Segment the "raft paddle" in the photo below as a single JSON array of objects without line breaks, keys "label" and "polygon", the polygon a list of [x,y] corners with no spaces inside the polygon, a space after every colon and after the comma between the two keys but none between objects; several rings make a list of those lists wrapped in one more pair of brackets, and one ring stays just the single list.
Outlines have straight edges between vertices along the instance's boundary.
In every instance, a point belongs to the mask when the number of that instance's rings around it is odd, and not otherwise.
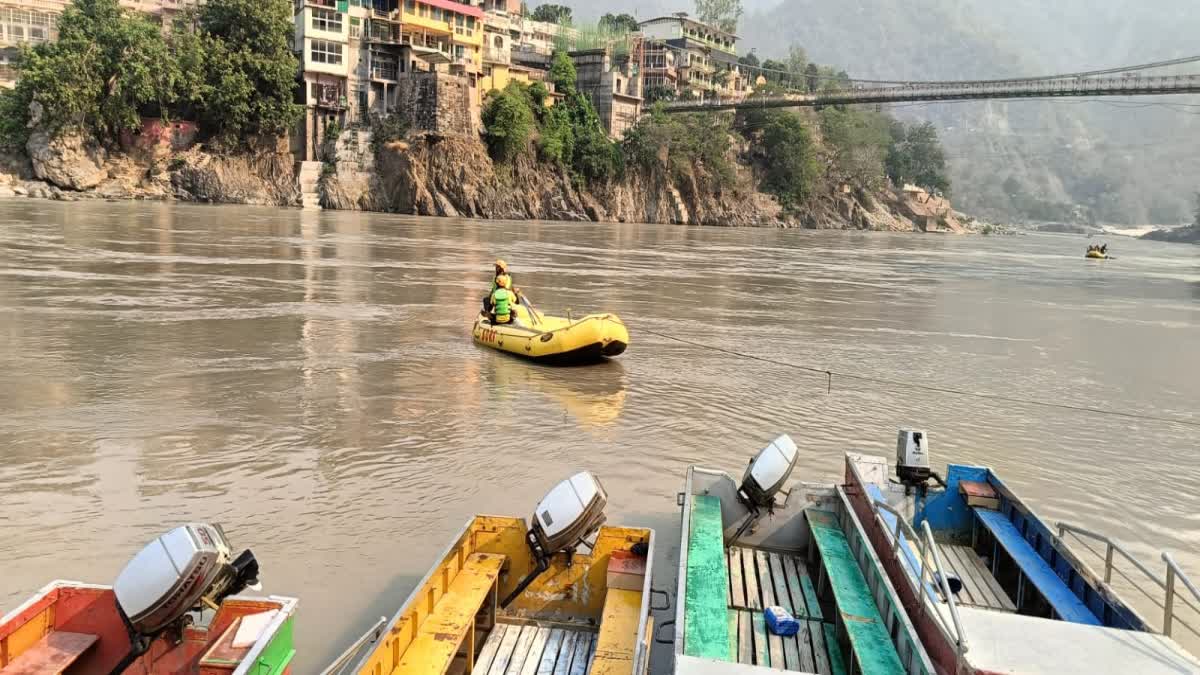
[{"label": "raft paddle", "polygon": [[528,297],[523,292],[519,296],[522,303],[526,305],[534,325],[540,324],[540,317],[538,316],[538,312]]}]

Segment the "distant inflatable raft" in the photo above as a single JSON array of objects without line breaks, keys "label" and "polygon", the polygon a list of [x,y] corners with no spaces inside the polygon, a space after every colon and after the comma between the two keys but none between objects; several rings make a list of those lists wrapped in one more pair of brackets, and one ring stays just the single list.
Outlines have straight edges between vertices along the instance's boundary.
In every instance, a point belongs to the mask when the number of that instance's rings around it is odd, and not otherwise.
[{"label": "distant inflatable raft", "polygon": [[576,365],[596,362],[623,354],[629,343],[628,330],[619,317],[613,314],[594,314],[575,319],[537,314],[536,321],[525,305],[516,305],[515,310],[516,324],[493,325],[482,313],[473,324],[473,336],[476,343],[538,362],[553,365]]},{"label": "distant inflatable raft", "polygon": [[1091,250],[1086,253],[1085,257],[1089,259],[1107,259],[1107,254],[1096,250]]}]

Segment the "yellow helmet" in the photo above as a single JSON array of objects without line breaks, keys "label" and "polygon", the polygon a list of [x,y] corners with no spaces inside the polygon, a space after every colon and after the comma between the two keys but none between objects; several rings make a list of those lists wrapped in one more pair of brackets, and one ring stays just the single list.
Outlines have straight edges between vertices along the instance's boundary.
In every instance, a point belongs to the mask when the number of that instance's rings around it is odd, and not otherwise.
[{"label": "yellow helmet", "polygon": [[503,271],[507,271],[507,263],[501,259],[497,259],[494,264],[496,268]]},{"label": "yellow helmet", "polygon": [[506,274],[501,274],[497,279],[497,284],[501,287],[507,289],[511,289],[512,281],[510,276]]}]

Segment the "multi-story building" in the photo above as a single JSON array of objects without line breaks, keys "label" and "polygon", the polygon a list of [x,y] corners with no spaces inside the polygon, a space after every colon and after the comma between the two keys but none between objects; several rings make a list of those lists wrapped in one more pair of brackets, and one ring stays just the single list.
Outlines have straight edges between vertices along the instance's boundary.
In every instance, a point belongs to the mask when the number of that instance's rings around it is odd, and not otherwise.
[{"label": "multi-story building", "polygon": [[676,66],[676,49],[668,47],[663,40],[643,40],[643,91],[647,101],[656,98],[677,95],[679,88],[679,78]]},{"label": "multi-story building", "polygon": [[[23,44],[32,46],[57,39],[58,18],[69,4],[69,0],[0,0],[0,87],[11,87],[16,81],[16,72],[14,66],[19,49]],[[124,7],[144,13],[168,26],[177,12],[193,4],[193,0],[121,0],[120,4]]]},{"label": "multi-story building", "polygon": [[[718,97],[726,98],[743,96],[749,94],[752,81],[742,71],[738,61],[736,45],[738,39],[736,35],[689,18],[685,12],[641,22],[640,27],[647,42],[647,53],[658,51],[674,51],[676,82],[675,94],[699,98]],[[655,85],[669,86],[669,80],[664,77],[655,79]]]},{"label": "multi-story building", "polygon": [[635,58],[630,54],[614,54],[612,48],[603,48],[582,51],[570,52],[578,74],[577,85],[579,91],[588,96],[609,135],[614,138],[621,139],[628,129],[635,125],[641,114],[642,106],[642,81]]},{"label": "multi-story building", "polygon": [[367,122],[372,115],[384,115],[397,110],[401,87],[414,78],[438,73],[462,78],[473,110],[481,103],[480,84],[483,56],[483,10],[476,6],[452,0],[297,0],[295,11],[295,46],[299,52],[304,83],[306,114],[301,135],[304,160],[318,157],[325,129],[336,122],[338,127]]}]

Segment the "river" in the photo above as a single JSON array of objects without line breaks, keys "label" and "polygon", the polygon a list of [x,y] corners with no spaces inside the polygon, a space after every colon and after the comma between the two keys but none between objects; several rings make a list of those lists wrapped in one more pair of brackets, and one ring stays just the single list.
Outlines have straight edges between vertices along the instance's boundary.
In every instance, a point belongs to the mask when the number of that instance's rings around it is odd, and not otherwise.
[{"label": "river", "polygon": [[[1200,248],[1114,238],[1115,261],[1084,261],[1085,238],[1072,236],[988,237],[477,221],[234,207],[122,203],[65,204],[30,200],[0,202],[0,608],[7,611],[54,577],[109,583],[131,555],[158,533],[185,520],[221,522],[234,543],[258,554],[266,592],[300,596],[298,672],[314,672],[377,617],[393,612],[450,537],[473,512],[527,515],[543,493],[573,470],[591,469],[610,491],[609,521],[677,528],[676,493],[691,462],[739,472],[748,457],[778,432],[792,433],[802,450],[797,478],[835,479],[846,449],[892,455],[898,426],[927,429],[936,461],[990,463],[1044,515],[1116,534],[1160,570],[1157,550],[1172,549],[1184,566],[1200,576],[1200,432],[1197,428],[883,386],[813,374],[688,346],[638,329],[844,373],[1196,421],[1200,418]],[[511,262],[516,281],[545,312],[611,310],[626,318],[633,339],[626,355],[601,367],[561,370],[543,369],[473,345],[468,332],[497,254]]]}]

